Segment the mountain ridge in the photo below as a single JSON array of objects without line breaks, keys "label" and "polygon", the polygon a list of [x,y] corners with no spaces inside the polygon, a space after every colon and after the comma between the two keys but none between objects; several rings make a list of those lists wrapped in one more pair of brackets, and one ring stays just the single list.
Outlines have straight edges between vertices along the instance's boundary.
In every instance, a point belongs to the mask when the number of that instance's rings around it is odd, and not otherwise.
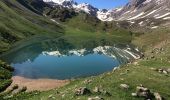
[{"label": "mountain ridge", "polygon": [[[168,0],[130,0],[126,5],[119,8],[109,9],[110,10],[104,9],[99,9],[89,4],[85,3],[79,4],[75,2],[72,0],[44,0],[44,2],[53,2],[60,5],[65,5],[67,4],[65,7],[71,7],[75,9],[76,10],[80,10],[92,15],[95,16],[102,21],[121,21],[125,20],[127,21],[136,20],[144,18],[152,18],[156,19],[169,20],[170,18],[170,1]],[[62,4],[61,2],[59,3],[56,1],[62,1]],[[67,6],[69,5],[68,4],[72,5],[73,6]],[[161,8],[162,7],[164,8]]]}]

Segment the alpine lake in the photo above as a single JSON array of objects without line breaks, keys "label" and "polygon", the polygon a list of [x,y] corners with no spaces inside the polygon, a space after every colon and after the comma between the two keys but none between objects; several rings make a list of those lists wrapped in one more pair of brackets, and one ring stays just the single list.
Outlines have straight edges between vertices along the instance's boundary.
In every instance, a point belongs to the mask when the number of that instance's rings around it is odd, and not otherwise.
[{"label": "alpine lake", "polygon": [[121,46],[119,45],[112,45],[108,46],[108,45],[90,47],[90,48],[85,47],[77,48],[68,43],[64,40],[60,39],[56,41],[48,40],[43,40],[40,42],[35,42],[28,41],[30,42],[25,45],[20,45],[20,47],[16,46],[13,46],[11,50],[0,56],[0,58],[7,62],[12,66],[14,67],[15,71],[13,72],[13,76],[20,76],[33,79],[45,78],[52,79],[60,79],[60,80],[92,76],[102,74],[102,73],[110,71],[116,67],[121,66],[119,65],[125,64],[139,57],[139,50],[128,45]]}]

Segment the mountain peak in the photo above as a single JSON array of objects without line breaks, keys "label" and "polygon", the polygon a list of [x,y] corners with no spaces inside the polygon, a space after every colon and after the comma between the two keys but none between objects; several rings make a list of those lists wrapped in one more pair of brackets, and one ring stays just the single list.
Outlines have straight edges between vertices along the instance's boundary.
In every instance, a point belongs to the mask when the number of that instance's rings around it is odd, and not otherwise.
[{"label": "mountain peak", "polygon": [[56,5],[62,5],[63,7],[74,8],[75,5],[76,7],[77,3],[72,0],[42,0],[45,2],[50,2],[51,4],[51,2],[55,4]]},{"label": "mountain peak", "polygon": [[87,3],[77,4],[79,3],[74,2],[74,0],[43,0],[46,2],[53,2],[55,6],[56,5],[62,5],[63,7],[72,8],[76,10],[77,11],[83,11],[94,16],[99,17],[97,18],[103,21],[123,20],[137,20],[143,18],[156,18],[154,19],[160,18],[169,19],[169,15],[170,15],[169,11],[170,7],[170,0],[131,0],[124,6],[120,8],[110,9],[111,10],[103,9],[101,10]]},{"label": "mountain peak", "polygon": [[61,4],[65,2],[73,2],[73,0],[42,0],[45,2],[53,2],[59,4]]}]

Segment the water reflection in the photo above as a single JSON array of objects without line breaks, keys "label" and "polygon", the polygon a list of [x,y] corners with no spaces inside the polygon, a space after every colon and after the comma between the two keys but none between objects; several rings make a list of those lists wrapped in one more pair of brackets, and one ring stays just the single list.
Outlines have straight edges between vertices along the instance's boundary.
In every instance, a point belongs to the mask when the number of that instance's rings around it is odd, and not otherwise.
[{"label": "water reflection", "polygon": [[66,41],[60,39],[56,41],[43,41],[39,43],[34,43],[23,47],[18,49],[16,49],[7,53],[1,57],[3,59],[9,63],[15,68],[14,75],[17,75],[30,78],[46,78],[67,79],[79,77],[83,77],[88,76],[101,74],[101,73],[112,70],[113,68],[131,61],[140,57],[140,53],[138,49],[136,48],[132,48],[128,45],[124,46],[100,46],[92,48],[77,48]]}]

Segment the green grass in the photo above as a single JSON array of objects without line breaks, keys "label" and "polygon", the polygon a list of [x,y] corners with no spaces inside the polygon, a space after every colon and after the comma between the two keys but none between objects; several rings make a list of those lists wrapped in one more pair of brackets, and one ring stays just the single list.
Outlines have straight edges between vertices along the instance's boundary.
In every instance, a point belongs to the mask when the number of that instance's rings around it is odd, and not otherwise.
[{"label": "green grass", "polygon": [[128,35],[120,36],[115,34],[111,34],[104,32],[95,32],[85,31],[75,28],[70,27],[66,27],[65,30],[65,36],[63,38],[67,40],[72,44],[73,44],[78,47],[87,47],[87,45],[94,47],[100,45],[112,45],[120,43],[125,44],[130,43],[131,39],[131,35],[127,34],[129,33],[124,33]]},{"label": "green grass", "polygon": [[[30,1],[24,0],[26,2],[21,2],[21,4],[15,0],[3,0],[1,1],[0,2],[0,10],[1,8],[0,15],[0,38],[2,38],[0,41],[1,45],[0,48],[0,53],[1,53],[11,48],[11,44],[12,46],[17,41],[24,40],[28,38],[30,38],[36,35],[49,35],[57,37],[61,37],[68,41],[72,44],[74,44],[79,47],[85,46],[85,48],[87,44],[98,45],[112,45],[116,43],[124,43],[122,44],[130,43],[132,38],[132,32],[130,32],[124,29],[120,28],[118,28],[114,22],[108,23],[104,23],[93,17],[83,13],[77,14],[75,15],[63,22],[61,22],[61,25],[56,24],[56,23],[49,20],[52,17],[45,17],[34,11],[40,9],[45,9],[43,5],[42,7],[36,9],[34,4],[37,4],[35,0]],[[66,11],[66,16],[69,11],[67,13],[67,9],[65,9]],[[52,9],[54,12],[56,11]],[[62,14],[62,9],[61,12]],[[73,13],[72,11],[71,14]]]},{"label": "green grass", "polygon": [[[19,98],[17,99],[22,100],[22,99],[33,100],[38,100],[36,99],[48,100],[50,95],[51,95],[57,99],[55,100],[74,100],[79,98],[81,100],[87,100],[88,97],[93,97],[98,96],[102,97],[106,100],[144,100],[141,98],[136,98],[131,96],[131,93],[135,92],[136,88],[137,85],[142,84],[153,92],[159,92],[162,96],[168,100],[170,99],[170,92],[168,87],[170,87],[170,77],[152,70],[149,68],[162,68],[163,65],[165,69],[166,68],[169,68],[170,64],[170,63],[162,62],[158,60],[152,61],[148,61],[142,60],[139,62],[139,66],[133,65],[134,64],[123,66],[119,69],[117,71],[113,72],[106,73],[98,76],[91,77],[83,79],[77,79],[76,81],[72,81],[70,84],[62,88],[56,89],[50,91],[44,92],[39,93],[35,95],[35,93],[29,94],[20,94],[14,98],[13,99]],[[109,92],[112,96],[108,96],[103,94],[97,94],[93,93],[89,95],[79,96],[75,96],[74,92],[76,88],[83,87],[85,87],[84,86],[91,90],[92,90],[97,86],[102,86],[102,90],[103,89]],[[128,84],[131,88],[128,90],[123,90],[120,88],[120,84],[124,84],[124,83]],[[89,84],[85,84],[84,81],[85,79],[89,79],[93,81]],[[66,95],[63,99],[62,95],[64,94]],[[129,70],[127,73],[127,69]],[[120,74],[123,73],[125,74]],[[123,79],[125,80],[120,80]]]},{"label": "green grass", "polygon": [[[140,84],[142,84],[153,92],[158,92],[162,95],[161,96],[168,100],[170,99],[170,89],[169,91],[170,83],[170,75],[165,75],[151,69],[152,68],[163,68],[167,69],[170,68],[170,46],[169,42],[163,43],[161,42],[169,39],[169,31],[164,29],[160,29],[159,31],[157,30],[151,32],[146,34],[142,35],[134,40],[135,41],[132,42],[140,47],[146,47],[143,50],[145,54],[144,58],[137,61],[139,65],[130,64],[122,66],[121,67],[121,68],[115,71],[111,71],[98,76],[94,76],[86,78],[82,78],[71,81],[71,83],[65,86],[58,89],[54,89],[49,91],[43,92],[39,92],[25,93],[19,94],[12,98],[10,99],[33,100],[41,99],[44,100],[48,100],[51,95],[57,100],[77,100],[75,99],[86,100],[90,97],[100,96],[106,100],[143,100],[143,98],[136,98],[131,96],[131,92],[132,93],[136,91],[136,86]],[[90,95],[76,96],[75,96],[74,92],[76,88],[83,87],[85,86],[92,91],[96,86],[100,86],[105,90],[111,94],[111,96],[109,96],[102,94],[96,94],[92,92]],[[120,84],[127,84],[131,87],[127,90],[123,90],[120,88]],[[159,48],[163,48],[163,51],[162,51],[158,53],[154,52],[154,53],[150,52],[155,48]],[[85,84],[84,81],[86,80],[89,79],[93,81],[89,84]],[[151,60],[150,56],[155,56]],[[62,95],[65,94],[64,98]],[[159,36],[162,35],[161,37]]]},{"label": "green grass", "polygon": [[[170,89],[169,91],[170,83],[170,75],[167,75],[159,73],[156,71],[150,69],[153,68],[170,68],[170,62],[169,64],[170,58],[170,44],[166,43],[167,44],[161,44],[161,48],[165,49],[159,53],[151,53],[150,50],[151,52],[154,46],[160,45],[161,42],[166,40],[169,39],[168,34],[168,30],[159,30],[162,34],[163,38],[162,36],[158,41],[157,36],[161,34],[153,31],[152,33],[145,34],[137,38],[132,42],[138,44],[139,47],[145,45],[147,46],[144,49],[146,55],[144,59],[141,59],[137,61],[139,65],[130,64],[122,66],[121,67],[121,68],[115,71],[111,71],[98,76],[94,76],[86,78],[82,78],[71,81],[71,83],[61,88],[48,91],[44,92],[39,92],[25,93],[19,94],[12,98],[10,99],[29,100],[35,100],[39,99],[46,100],[50,99],[49,96],[51,95],[57,100],[74,100],[78,99],[83,100],[87,100],[87,98],[92,97],[99,96],[107,100],[143,100],[143,98],[136,98],[131,96],[131,92],[132,93],[136,91],[136,86],[140,84],[142,84],[153,92],[158,92],[162,95],[161,96],[168,100],[170,99]],[[96,86],[100,86],[105,90],[111,94],[111,96],[109,96],[102,94],[96,94],[92,92],[92,94],[88,95],[79,96],[75,96],[74,92],[76,88],[83,87],[85,86],[92,91]],[[124,83],[129,85],[130,86],[129,90],[123,90],[120,88],[120,84],[124,84]],[[86,80],[89,79],[93,81],[89,84],[85,84],[84,81]],[[155,58],[151,59],[149,57],[153,55]],[[148,46],[149,43],[152,47]],[[85,35],[87,35],[84,33],[80,33]],[[147,40],[150,43],[144,41]],[[65,94],[64,98],[62,95]],[[145,59],[145,58],[149,58],[149,59]],[[147,37],[145,38],[142,37]]]},{"label": "green grass", "polygon": [[[139,60],[139,65],[130,64],[122,66],[117,70],[115,72],[111,71],[98,76],[77,79],[73,81],[68,85],[58,89],[54,89],[49,91],[43,92],[19,93],[10,98],[12,100],[48,100],[51,94],[57,100],[74,100],[78,99],[83,100],[87,100],[88,97],[93,97],[98,96],[102,97],[106,100],[143,100],[143,98],[136,98],[131,96],[131,92],[135,92],[137,85],[142,84],[153,92],[159,92],[162,96],[168,100],[170,99],[170,89],[169,91],[170,83],[170,76],[159,73],[150,69],[151,68],[170,68],[170,46],[168,43],[164,44],[164,41],[169,40],[169,30],[164,28],[155,30],[156,31],[150,31],[142,35],[137,37],[132,36],[136,35],[131,32],[118,27],[117,27],[115,22],[105,23],[101,22],[94,18],[83,13],[76,15],[71,18],[67,19],[63,22],[59,22],[62,24],[60,26],[53,22],[49,20],[49,18],[44,17],[29,10],[30,4],[27,8],[23,6],[15,0],[2,0],[0,3],[0,53],[10,49],[11,45],[14,47],[21,48],[26,45],[30,45],[28,41],[35,42],[43,40],[51,40],[55,42],[59,42],[59,39],[67,41],[66,43],[70,44],[72,46],[80,48],[85,47],[92,47],[100,45],[112,45],[116,43],[120,43],[127,44],[131,42],[139,47],[144,51],[146,56],[145,58],[149,58],[151,55],[156,57],[148,60],[144,59]],[[5,90],[11,83],[10,79],[12,75],[11,68],[7,65],[0,61],[0,91]],[[85,86],[92,91],[96,86],[101,86],[105,90],[111,94],[111,97],[103,94],[97,94],[93,93],[89,95],[79,96],[74,95],[74,89]],[[152,50],[158,47],[165,48],[161,53],[151,53]],[[128,84],[131,88],[128,90],[122,90],[119,86],[124,83]],[[84,81],[88,79],[93,81],[89,84],[85,84]],[[35,12],[36,9],[31,6],[30,10],[31,8]],[[62,98],[63,93],[66,95]],[[11,95],[9,93],[7,96]]]},{"label": "green grass", "polygon": [[[4,91],[11,83],[13,81],[11,80],[13,68],[6,63],[1,61],[0,59],[0,92]],[[1,98],[1,94],[0,96]]]},{"label": "green grass", "polygon": [[170,30],[166,28],[159,28],[157,29],[152,30],[148,32],[147,32],[139,37],[135,37],[132,42],[132,43],[136,45],[144,50],[149,50],[153,49],[154,46],[161,44],[161,42],[169,40],[170,36]]},{"label": "green grass", "polygon": [[0,43],[2,44],[0,47],[0,53],[10,48],[10,45],[16,42],[17,41],[30,37],[31,37],[34,35],[38,35],[53,34],[57,36],[61,36],[63,33],[63,29],[55,23],[44,17],[32,12],[23,6],[15,0],[3,0],[1,1],[0,2],[0,38]]}]

